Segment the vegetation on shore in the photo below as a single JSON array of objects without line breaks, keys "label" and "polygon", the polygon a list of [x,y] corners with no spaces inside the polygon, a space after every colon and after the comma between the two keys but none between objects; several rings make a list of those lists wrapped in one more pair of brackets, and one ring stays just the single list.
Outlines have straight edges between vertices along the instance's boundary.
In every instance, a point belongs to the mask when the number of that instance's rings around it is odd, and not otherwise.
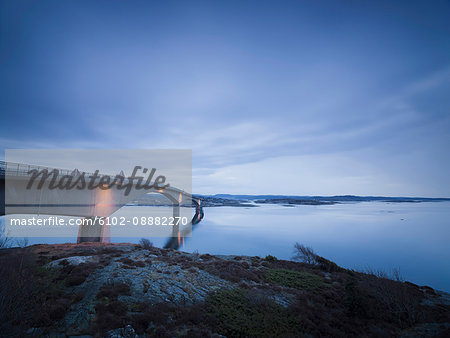
[{"label": "vegetation on shore", "polygon": [[311,249],[296,243],[294,258],[301,262],[282,260],[275,257],[215,256],[207,254],[191,254],[153,247],[150,242],[143,240],[140,245],[128,244],[41,245],[0,250],[0,298],[1,332],[11,336],[74,335],[107,336],[118,330],[128,330],[130,336],[187,337],[217,336],[238,337],[268,337],[331,336],[335,337],[362,336],[398,336],[431,327],[431,333],[444,335],[450,332],[450,301],[447,296],[428,287],[421,287],[408,282],[393,280],[382,274],[358,272],[342,268],[317,254]]}]

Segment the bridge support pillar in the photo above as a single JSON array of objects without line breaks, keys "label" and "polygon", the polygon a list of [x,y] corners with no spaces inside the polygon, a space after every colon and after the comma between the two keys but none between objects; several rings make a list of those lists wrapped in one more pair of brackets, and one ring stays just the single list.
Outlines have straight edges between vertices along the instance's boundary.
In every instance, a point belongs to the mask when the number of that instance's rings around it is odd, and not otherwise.
[{"label": "bridge support pillar", "polygon": [[[100,218],[90,217],[86,217],[87,223],[80,225],[77,239],[77,243],[92,242],[106,243],[110,243],[110,229],[109,225],[103,224],[104,225],[99,224]],[[92,220],[90,222],[88,220]]]}]

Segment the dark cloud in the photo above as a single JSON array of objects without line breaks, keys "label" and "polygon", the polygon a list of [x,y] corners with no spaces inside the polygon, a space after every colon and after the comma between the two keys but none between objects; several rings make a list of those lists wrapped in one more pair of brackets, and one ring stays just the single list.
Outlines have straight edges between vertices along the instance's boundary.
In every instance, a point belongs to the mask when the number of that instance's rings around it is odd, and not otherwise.
[{"label": "dark cloud", "polygon": [[[0,104],[2,115],[0,134],[3,148],[63,147],[130,148],[180,147],[193,149],[195,180],[210,182],[202,185],[203,192],[215,192],[219,187],[212,178],[233,168],[236,178],[244,165],[250,166],[279,157],[284,159],[305,156],[322,157],[321,166],[344,153],[352,161],[371,162],[371,185],[377,192],[384,179],[387,192],[394,194],[412,193],[408,179],[394,185],[404,174],[406,163],[421,172],[410,179],[415,182],[419,176],[423,184],[416,186],[417,194],[449,195],[448,188],[436,182],[436,176],[445,181],[450,160],[445,144],[450,144],[449,90],[450,76],[449,3],[445,1],[396,3],[390,1],[356,2],[312,1],[275,3],[268,1],[163,2],[131,1],[2,1],[0,5]],[[346,175],[341,171],[336,177],[337,182]],[[375,161],[368,159],[368,153],[376,157]],[[301,178],[295,184],[301,189]]]}]

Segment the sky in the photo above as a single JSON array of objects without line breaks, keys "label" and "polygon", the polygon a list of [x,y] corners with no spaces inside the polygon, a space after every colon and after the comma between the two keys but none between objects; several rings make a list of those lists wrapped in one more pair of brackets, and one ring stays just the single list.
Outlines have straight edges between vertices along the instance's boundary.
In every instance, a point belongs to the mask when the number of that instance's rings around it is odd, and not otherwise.
[{"label": "sky", "polygon": [[140,149],[193,149],[193,192],[204,194],[228,193],[243,194],[333,195],[348,194],[398,196],[450,197],[450,0],[423,1],[146,1],[38,1],[0,0],[0,157],[5,149],[19,148]]}]

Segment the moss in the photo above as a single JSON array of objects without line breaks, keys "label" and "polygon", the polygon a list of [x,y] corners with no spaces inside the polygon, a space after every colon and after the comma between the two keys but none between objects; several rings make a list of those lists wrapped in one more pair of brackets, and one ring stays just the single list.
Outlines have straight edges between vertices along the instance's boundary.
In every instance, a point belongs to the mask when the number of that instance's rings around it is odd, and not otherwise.
[{"label": "moss", "polygon": [[302,336],[302,329],[296,317],[292,315],[289,311],[266,297],[254,293],[248,290],[244,290],[239,289],[228,290],[210,295],[206,301],[208,312],[215,322],[215,326],[220,334],[232,337],[297,337]]},{"label": "moss", "polygon": [[302,290],[306,290],[313,291],[321,288],[325,285],[322,278],[312,273],[295,271],[284,269],[270,269],[266,275],[266,280],[272,283],[297,289]]}]

